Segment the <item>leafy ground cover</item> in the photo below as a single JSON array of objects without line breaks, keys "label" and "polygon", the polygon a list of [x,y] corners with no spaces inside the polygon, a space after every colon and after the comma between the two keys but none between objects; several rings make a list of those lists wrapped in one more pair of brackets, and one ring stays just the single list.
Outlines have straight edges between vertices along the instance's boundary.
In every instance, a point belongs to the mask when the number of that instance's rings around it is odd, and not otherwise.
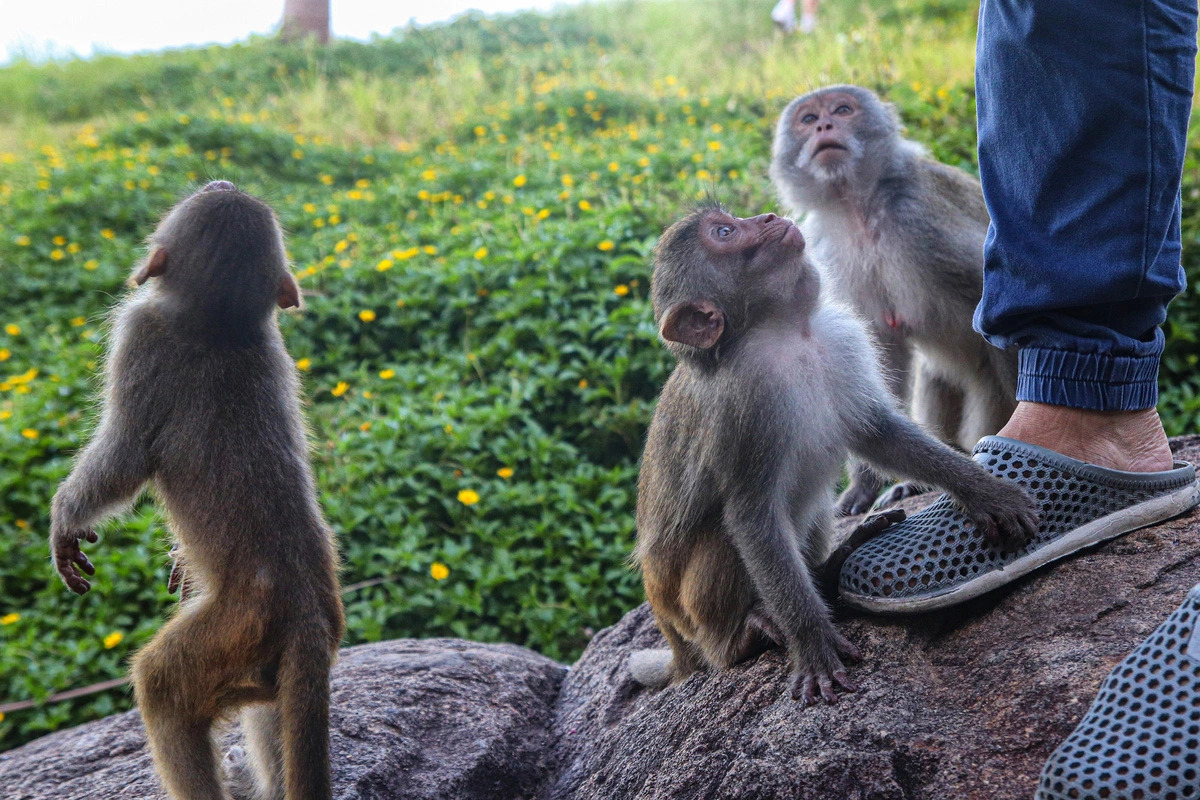
[{"label": "leafy ground cover", "polygon": [[[29,699],[123,675],[126,658],[152,635],[173,601],[165,592],[167,542],[162,519],[146,499],[89,550],[98,570],[92,593],[78,599],[52,578],[46,543],[49,500],[92,424],[105,318],[158,215],[196,184],[220,176],[269,199],[280,213],[308,307],[281,320],[291,352],[304,374],[322,503],[341,540],[350,644],[399,636],[448,635],[523,643],[557,659],[572,660],[595,631],[641,600],[640,584],[625,562],[633,541],[636,467],[646,423],[671,361],[656,342],[647,296],[649,250],[662,227],[698,197],[714,195],[746,214],[776,209],[766,172],[773,118],[793,94],[833,80],[868,84],[899,105],[913,135],[945,161],[974,169],[973,8],[961,2],[826,3],[826,31],[811,39],[781,39],[771,30],[767,10],[727,0],[604,3],[545,15],[481,18],[321,50],[256,41],[237,46],[43,66],[20,63],[0,70],[0,672],[0,703]],[[1195,430],[1200,415],[1197,302],[1191,292],[1173,305],[1163,375],[1163,410],[1172,433]],[[0,750],[48,731],[129,707],[128,693],[117,689],[0,717]],[[1196,277],[1199,181],[1194,150],[1187,165],[1184,214],[1186,267]]]}]

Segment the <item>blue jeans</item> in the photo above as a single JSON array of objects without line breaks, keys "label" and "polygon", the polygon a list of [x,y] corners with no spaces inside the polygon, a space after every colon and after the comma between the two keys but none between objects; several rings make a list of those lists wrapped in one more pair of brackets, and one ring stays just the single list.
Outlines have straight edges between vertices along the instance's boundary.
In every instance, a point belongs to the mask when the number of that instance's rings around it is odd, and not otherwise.
[{"label": "blue jeans", "polygon": [[1167,303],[1186,286],[1180,259],[1180,188],[1196,58],[1197,0],[981,0],[976,71],[980,176],[991,222],[986,241],[984,291],[973,324],[994,346],[1019,348],[1018,399],[1095,410],[1134,410],[1155,407]]}]

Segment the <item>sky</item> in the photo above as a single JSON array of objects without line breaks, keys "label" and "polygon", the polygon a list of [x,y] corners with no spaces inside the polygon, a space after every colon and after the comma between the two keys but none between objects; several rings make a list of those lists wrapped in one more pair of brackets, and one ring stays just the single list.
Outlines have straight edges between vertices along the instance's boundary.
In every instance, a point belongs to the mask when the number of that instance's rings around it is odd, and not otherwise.
[{"label": "sky", "polygon": [[[39,59],[72,55],[87,56],[97,52],[131,53],[174,47],[239,41],[254,33],[269,34],[281,19],[284,0],[0,0],[0,63],[22,54]],[[490,13],[532,8],[547,9],[560,4],[563,0],[331,0],[331,26],[335,37],[365,39],[373,33],[385,34],[414,20],[420,24],[446,20],[473,8]]]}]

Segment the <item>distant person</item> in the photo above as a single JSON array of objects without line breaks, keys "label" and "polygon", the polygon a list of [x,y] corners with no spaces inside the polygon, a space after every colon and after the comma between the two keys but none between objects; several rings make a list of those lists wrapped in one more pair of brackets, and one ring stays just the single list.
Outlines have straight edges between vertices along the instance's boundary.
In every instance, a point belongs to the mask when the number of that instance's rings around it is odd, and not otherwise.
[{"label": "distant person", "polygon": [[[797,30],[797,22],[795,10],[796,0],[779,0],[771,12],[771,18],[784,32],[789,34]],[[815,30],[817,22],[817,14],[820,0],[803,0],[802,12],[799,24],[800,31],[807,34]]]}]

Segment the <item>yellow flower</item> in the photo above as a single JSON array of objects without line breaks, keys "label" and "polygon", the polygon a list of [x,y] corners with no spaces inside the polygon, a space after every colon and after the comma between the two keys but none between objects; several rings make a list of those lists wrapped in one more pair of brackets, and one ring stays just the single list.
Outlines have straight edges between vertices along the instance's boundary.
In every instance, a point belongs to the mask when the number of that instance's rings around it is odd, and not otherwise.
[{"label": "yellow flower", "polygon": [[376,318],[376,314],[373,310],[367,309],[359,312],[358,316],[362,322],[373,322]]},{"label": "yellow flower", "polygon": [[8,360],[11,357],[11,353],[8,349],[0,348],[0,362]]},{"label": "yellow flower", "polygon": [[437,254],[437,248],[431,245],[427,245],[421,248],[423,252],[428,255],[433,255]]},{"label": "yellow flower", "polygon": [[377,265],[376,269],[381,272],[386,271],[390,269],[394,266],[394,262],[389,259],[382,259]]},{"label": "yellow flower", "polygon": [[580,200],[578,206],[582,211],[589,211],[591,208],[591,204],[586,200]]},{"label": "yellow flower", "polygon": [[86,318],[81,316],[70,319],[69,324],[73,327],[79,327],[86,324]]},{"label": "yellow flower", "polygon": [[380,379],[389,380],[395,376],[395,371],[392,369],[384,369],[379,374]]},{"label": "yellow flower", "polygon": [[613,250],[615,245],[612,241],[606,239],[598,244],[597,246],[599,250],[606,252]]},{"label": "yellow flower", "polygon": [[436,171],[432,169],[428,169],[423,171],[420,176],[423,180],[430,181],[434,180],[436,177]]},{"label": "yellow flower", "polygon": [[0,625],[10,625],[15,623],[20,620],[20,615],[16,612],[7,614],[0,618]]},{"label": "yellow flower", "polygon": [[514,474],[514,470],[509,467],[503,467],[498,470],[497,473],[498,476],[506,480],[511,478]]},{"label": "yellow flower", "polygon": [[0,421],[10,419],[13,414],[12,410],[4,409],[0,411]]},{"label": "yellow flower", "polygon": [[337,242],[334,247],[334,252],[339,253],[344,252],[349,246],[349,242],[343,239]]},{"label": "yellow flower", "polygon": [[296,149],[292,151],[292,157],[295,159],[300,160],[304,158],[304,153],[301,149]]},{"label": "yellow flower", "polygon": [[708,142],[708,148],[713,151],[719,151],[722,146],[721,142],[713,140]]},{"label": "yellow flower", "polygon": [[331,392],[335,397],[339,397],[345,394],[349,387],[349,384],[343,381],[339,381],[331,391]]},{"label": "yellow flower", "polygon": [[588,381],[585,379],[581,379],[578,384],[578,388],[583,389],[588,388]]},{"label": "yellow flower", "polygon": [[53,244],[60,247],[66,244],[67,240],[64,236],[59,235],[52,238]]},{"label": "yellow flower", "polygon": [[481,260],[488,255],[488,251],[486,247],[481,247],[476,250],[474,254],[474,259]]},{"label": "yellow flower", "polygon": [[614,172],[619,170],[619,164],[616,162],[610,162],[608,165],[608,170]]},{"label": "yellow flower", "polygon": [[24,235],[19,235],[15,240],[16,244],[20,246],[26,246],[30,245],[31,241],[29,237]]},{"label": "yellow flower", "polygon": [[21,435],[27,439],[34,440],[38,438],[39,432],[34,429],[28,428],[21,431]]},{"label": "yellow flower", "polygon": [[371,422],[367,421],[362,423],[359,427],[361,432],[368,432],[371,427]]},{"label": "yellow flower", "polygon": [[115,647],[123,640],[124,636],[121,632],[112,632],[104,638],[103,642],[106,649],[111,649]]},{"label": "yellow flower", "polygon": [[520,174],[513,179],[513,185],[518,188],[522,187],[527,184],[527,179],[524,174]]},{"label": "yellow flower", "polygon": [[87,270],[92,271],[98,268],[99,265],[97,260],[92,259],[85,262],[83,266]]},{"label": "yellow flower", "polygon": [[561,181],[564,187],[570,187],[574,185],[575,181],[572,175],[566,174],[562,176]]},{"label": "yellow flower", "polygon": [[4,720],[5,716],[3,712],[0,712],[0,722],[2,722]]},{"label": "yellow flower", "polygon": [[619,296],[624,296],[628,294],[630,290],[628,286],[624,284],[620,284],[614,287],[614,293]]},{"label": "yellow flower", "polygon": [[311,359],[307,357],[297,360],[296,364],[297,368],[301,371],[308,371],[311,366]]},{"label": "yellow flower", "polygon": [[431,566],[430,571],[431,577],[435,580],[440,581],[446,579],[449,574],[449,570],[447,566],[439,562],[434,562]]},{"label": "yellow flower", "polygon": [[467,489],[459,491],[457,498],[460,503],[469,506],[479,502],[480,498],[479,494],[473,490]]},{"label": "yellow flower", "polygon": [[60,249],[56,249],[52,250],[50,254],[50,258],[55,261],[62,260],[65,256],[64,252]]}]

